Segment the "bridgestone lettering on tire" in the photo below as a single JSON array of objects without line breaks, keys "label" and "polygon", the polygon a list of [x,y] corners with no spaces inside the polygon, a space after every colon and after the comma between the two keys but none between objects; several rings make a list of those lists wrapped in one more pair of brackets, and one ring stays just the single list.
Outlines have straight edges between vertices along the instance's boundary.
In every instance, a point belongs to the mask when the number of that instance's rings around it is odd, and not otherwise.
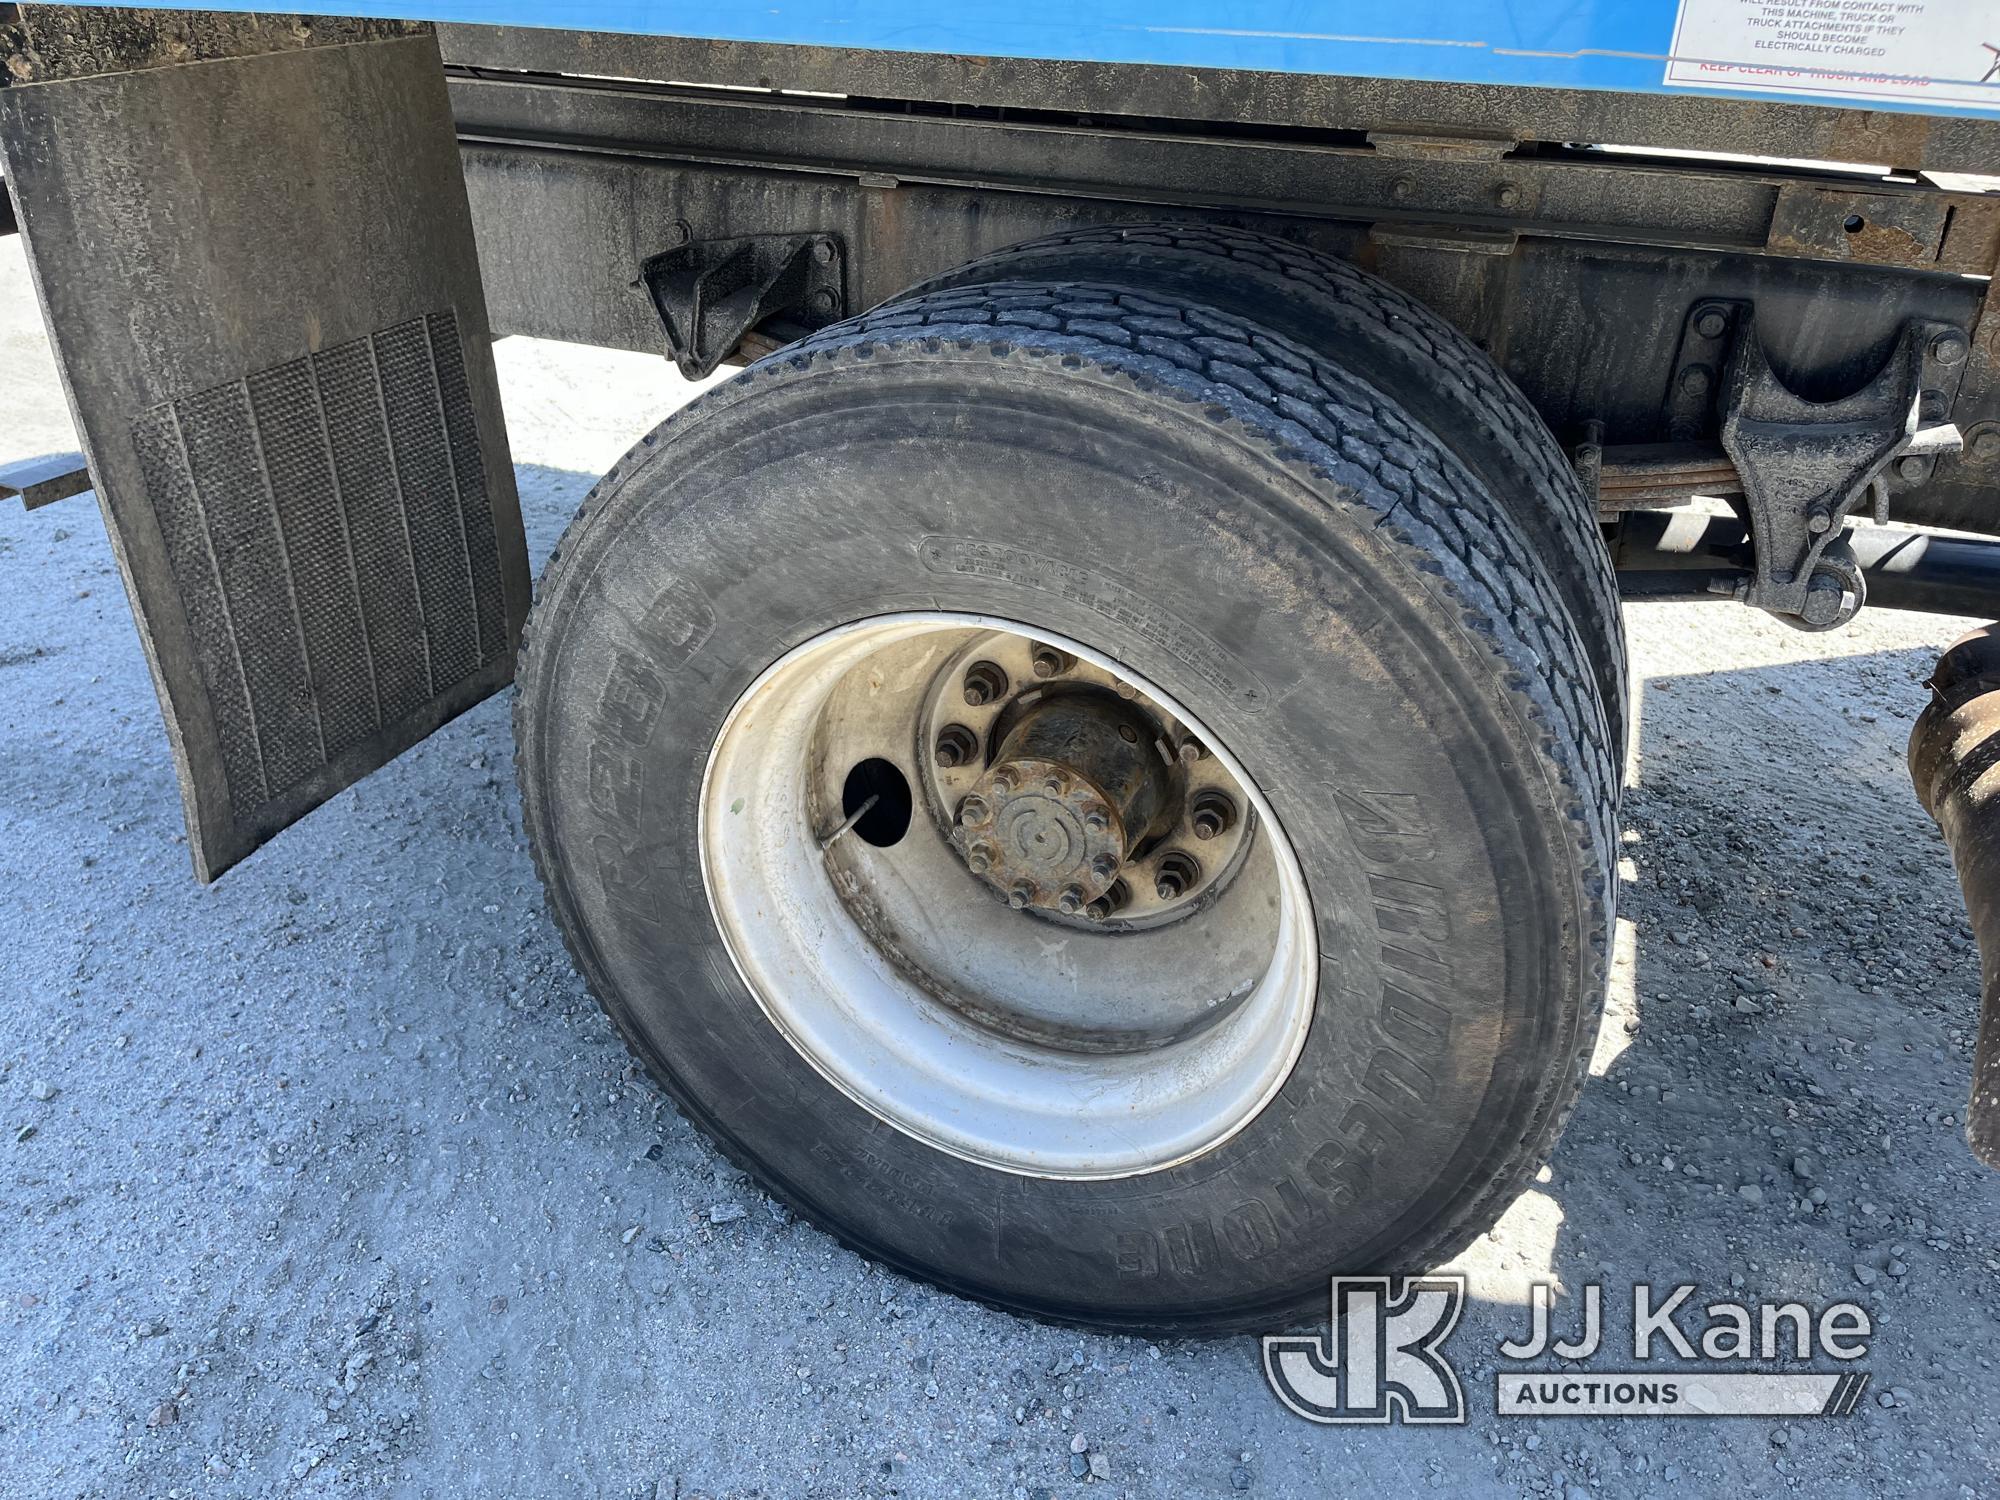
[{"label": "bridgestone lettering on tire", "polygon": [[[1112,287],[1018,281],[941,290],[822,332],[705,395],[648,437],[593,491],[546,571],[519,672],[517,731],[527,825],[554,911],[577,962],[628,1042],[696,1124],[785,1203],[863,1252],[958,1292],[1045,1318],[1142,1330],[1270,1329],[1322,1305],[1330,1272],[1420,1269],[1452,1255],[1495,1218],[1553,1142],[1581,1078],[1598,1017],[1613,896],[1614,761],[1595,669],[1545,560],[1483,479],[1384,390],[1254,321],[1190,301]],[[1295,859],[1314,958],[1305,1023],[1264,1098],[1251,1079],[1192,1156],[1134,1147],[1111,1175],[1092,1175],[1070,1142],[1026,1142],[1017,1161],[913,1113],[773,1024],[788,997],[753,994],[741,948],[754,893],[712,888],[763,806],[761,788],[716,804],[705,782],[717,745],[776,665],[881,618],[928,620],[943,612],[1076,647],[1143,704],[1147,685],[1214,740],[1272,823],[1256,846]],[[985,907],[1019,923],[1024,963],[1074,943],[1148,943],[1148,933],[1084,933],[1069,916]],[[906,838],[933,838],[920,799]]]}]

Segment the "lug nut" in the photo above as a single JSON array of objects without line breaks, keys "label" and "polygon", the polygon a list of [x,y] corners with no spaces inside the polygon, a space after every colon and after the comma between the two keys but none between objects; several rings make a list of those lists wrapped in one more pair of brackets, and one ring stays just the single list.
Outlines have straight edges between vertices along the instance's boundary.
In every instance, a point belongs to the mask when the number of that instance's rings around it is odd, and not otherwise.
[{"label": "lug nut", "polygon": [[1182,741],[1176,754],[1183,765],[1194,765],[1206,756],[1205,748],[1195,739],[1189,738]]},{"label": "lug nut", "polygon": [[1185,894],[1200,879],[1200,867],[1192,857],[1180,851],[1171,851],[1161,858],[1156,876],[1155,893],[1160,900],[1174,900]]},{"label": "lug nut", "polygon": [[1007,690],[1008,680],[1004,671],[996,664],[989,661],[979,661],[967,668],[963,679],[963,699],[968,706],[979,707],[988,706],[1003,697]]},{"label": "lug nut", "polygon": [[958,818],[960,822],[969,825],[983,824],[991,818],[991,807],[985,798],[975,793],[966,797],[959,803]]},{"label": "lug nut", "polygon": [[1110,817],[1108,809],[1098,804],[1087,809],[1083,815],[1083,822],[1086,829],[1094,833],[1100,833],[1110,830]]},{"label": "lug nut", "polygon": [[1036,894],[1036,887],[1030,882],[1024,880],[1016,883],[1009,892],[1008,900],[1010,907],[1017,910],[1024,909],[1033,902]]},{"label": "lug nut", "polygon": [[934,749],[935,763],[944,768],[953,768],[968,764],[977,753],[977,736],[967,727],[953,722],[939,731]]},{"label": "lug nut", "polygon": [[1018,784],[1018,778],[1011,768],[1003,767],[994,771],[988,778],[989,783],[994,791],[1004,794],[1013,792]]},{"label": "lug nut", "polygon": [[1077,915],[1085,905],[1085,896],[1081,887],[1072,885],[1064,888],[1058,899],[1058,908],[1064,915]]},{"label": "lug nut", "polygon": [[1228,831],[1235,823],[1237,814],[1235,805],[1226,793],[1211,788],[1201,792],[1193,799],[1190,823],[1197,840],[1209,841]]},{"label": "lug nut", "polygon": [[1105,879],[1116,874],[1119,864],[1115,856],[1108,854],[1098,855],[1092,864],[1092,875],[1098,879]]},{"label": "lug nut", "polygon": [[966,865],[975,873],[984,873],[991,868],[994,858],[994,851],[991,845],[984,842],[971,844],[966,853]]},{"label": "lug nut", "polygon": [[1044,778],[1043,789],[1049,794],[1059,796],[1063,794],[1067,788],[1068,783],[1066,777],[1060,774],[1052,774]]},{"label": "lug nut", "polygon": [[1129,888],[1121,880],[1116,882],[1102,895],[1085,906],[1083,914],[1093,921],[1101,922],[1107,919],[1126,904],[1130,896]]},{"label": "lug nut", "polygon": [[1060,676],[1071,670],[1075,663],[1075,658],[1070,654],[1052,646],[1040,645],[1035,648],[1032,655],[1032,670],[1036,678],[1044,680]]}]

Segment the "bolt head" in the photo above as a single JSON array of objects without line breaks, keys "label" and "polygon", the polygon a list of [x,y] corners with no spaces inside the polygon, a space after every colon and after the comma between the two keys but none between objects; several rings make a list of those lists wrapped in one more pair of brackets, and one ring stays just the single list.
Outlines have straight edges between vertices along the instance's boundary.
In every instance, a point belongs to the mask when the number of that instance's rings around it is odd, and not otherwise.
[{"label": "bolt head", "polygon": [[1510,209],[1518,206],[1521,196],[1519,188],[1512,184],[1501,184],[1495,192],[1495,201],[1498,206],[1504,209]]},{"label": "bolt head", "polygon": [[1972,440],[1969,451],[1972,457],[1983,462],[2000,459],[2000,430],[1988,428],[1976,434]]},{"label": "bolt head", "polygon": [[1177,751],[1178,758],[1185,765],[1193,765],[1205,757],[1205,750],[1198,741],[1191,738],[1182,742]]},{"label": "bolt head", "polygon": [[1393,201],[1406,202],[1414,195],[1415,185],[1411,178],[1404,177],[1396,179],[1392,184],[1390,190]]},{"label": "bolt head", "polygon": [[1712,339],[1720,338],[1727,329],[1727,316],[1719,309],[1709,308],[1698,314],[1695,323],[1696,332],[1703,338]]},{"label": "bolt head", "polygon": [[1010,907],[1017,910],[1024,909],[1034,901],[1036,889],[1032,883],[1026,881],[1016,882],[1009,892],[1008,903]]},{"label": "bolt head", "polygon": [[1964,334],[1956,330],[1948,330],[1936,336],[1931,345],[1931,354],[1941,365],[1954,366],[1962,362],[1969,352],[1968,342]]},{"label": "bolt head", "polygon": [[1074,915],[1080,912],[1085,904],[1085,895],[1080,887],[1072,885],[1062,891],[1058,900],[1058,910],[1067,915]]},{"label": "bolt head", "polygon": [[1688,368],[1682,372],[1679,383],[1682,391],[1691,396],[1705,395],[1710,388],[1711,374],[1706,367],[1697,365]]},{"label": "bolt head", "polygon": [[830,240],[820,240],[814,245],[812,253],[815,261],[822,265],[832,264],[835,254],[835,248]]},{"label": "bolt head", "polygon": [[1808,530],[1816,534],[1829,530],[1832,523],[1831,513],[1823,508],[1816,507],[1809,512],[1807,519]]},{"label": "bolt head", "polygon": [[1899,477],[1906,481],[1915,482],[1924,479],[1929,471],[1929,461],[1918,455],[1910,454],[1903,457],[1898,461],[1897,470]]}]

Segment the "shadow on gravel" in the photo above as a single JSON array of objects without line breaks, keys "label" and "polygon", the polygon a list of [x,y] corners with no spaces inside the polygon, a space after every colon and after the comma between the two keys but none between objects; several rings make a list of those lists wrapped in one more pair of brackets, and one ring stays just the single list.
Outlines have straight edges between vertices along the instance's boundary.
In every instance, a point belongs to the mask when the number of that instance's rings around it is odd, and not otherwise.
[{"label": "shadow on gravel", "polygon": [[[1636,780],[1624,805],[1625,880],[1610,1004],[1590,1083],[1540,1185],[1559,1224],[1549,1243],[1548,1270],[1567,1291],[1556,1326],[1573,1338],[1581,1287],[1602,1284],[1606,1348],[1597,1369],[1633,1368],[1632,1282],[1700,1284],[1680,1322],[1698,1341],[1708,1302],[1859,1301],[1875,1321],[1867,1408],[1849,1420],[1705,1424],[1697,1431],[1743,1461],[1746,1484],[1773,1469],[1867,1489],[1891,1472],[1898,1493],[1985,1493],[1993,1480],[1992,1418],[1963,1385],[1964,1372],[1986,1367],[2000,1330],[1992,1294],[1996,1184],[1967,1151],[1960,1129],[1976,1025],[1979,966],[1944,843],[1914,800],[1902,756],[1937,648],[1929,647],[1656,679],[1645,684]],[[1660,1466],[1660,1423],[1628,1423],[1632,1461]],[[1498,1323],[1518,1338],[1528,1322],[1518,1309]],[[1920,1420],[1928,1441],[1907,1441]]]}]

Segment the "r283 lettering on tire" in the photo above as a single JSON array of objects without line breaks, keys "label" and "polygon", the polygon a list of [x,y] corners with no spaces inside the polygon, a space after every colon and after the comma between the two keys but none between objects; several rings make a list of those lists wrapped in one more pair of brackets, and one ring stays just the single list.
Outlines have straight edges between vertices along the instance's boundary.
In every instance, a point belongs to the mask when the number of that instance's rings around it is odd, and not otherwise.
[{"label": "r283 lettering on tire", "polygon": [[646,439],[590,496],[546,572],[521,667],[517,712],[526,819],[554,911],[579,965],[631,1046],[697,1125],[782,1200],[859,1249],[956,1291],[1050,1319],[1152,1331],[1266,1328],[1321,1304],[1329,1273],[1416,1269],[1449,1256],[1491,1221],[1553,1141],[1581,1076],[1603,986],[1616,775],[1598,675],[1574,610],[1488,478],[1375,383],[1242,313],[1111,283],[1009,280],[934,291],[820,333],[707,394]]}]

